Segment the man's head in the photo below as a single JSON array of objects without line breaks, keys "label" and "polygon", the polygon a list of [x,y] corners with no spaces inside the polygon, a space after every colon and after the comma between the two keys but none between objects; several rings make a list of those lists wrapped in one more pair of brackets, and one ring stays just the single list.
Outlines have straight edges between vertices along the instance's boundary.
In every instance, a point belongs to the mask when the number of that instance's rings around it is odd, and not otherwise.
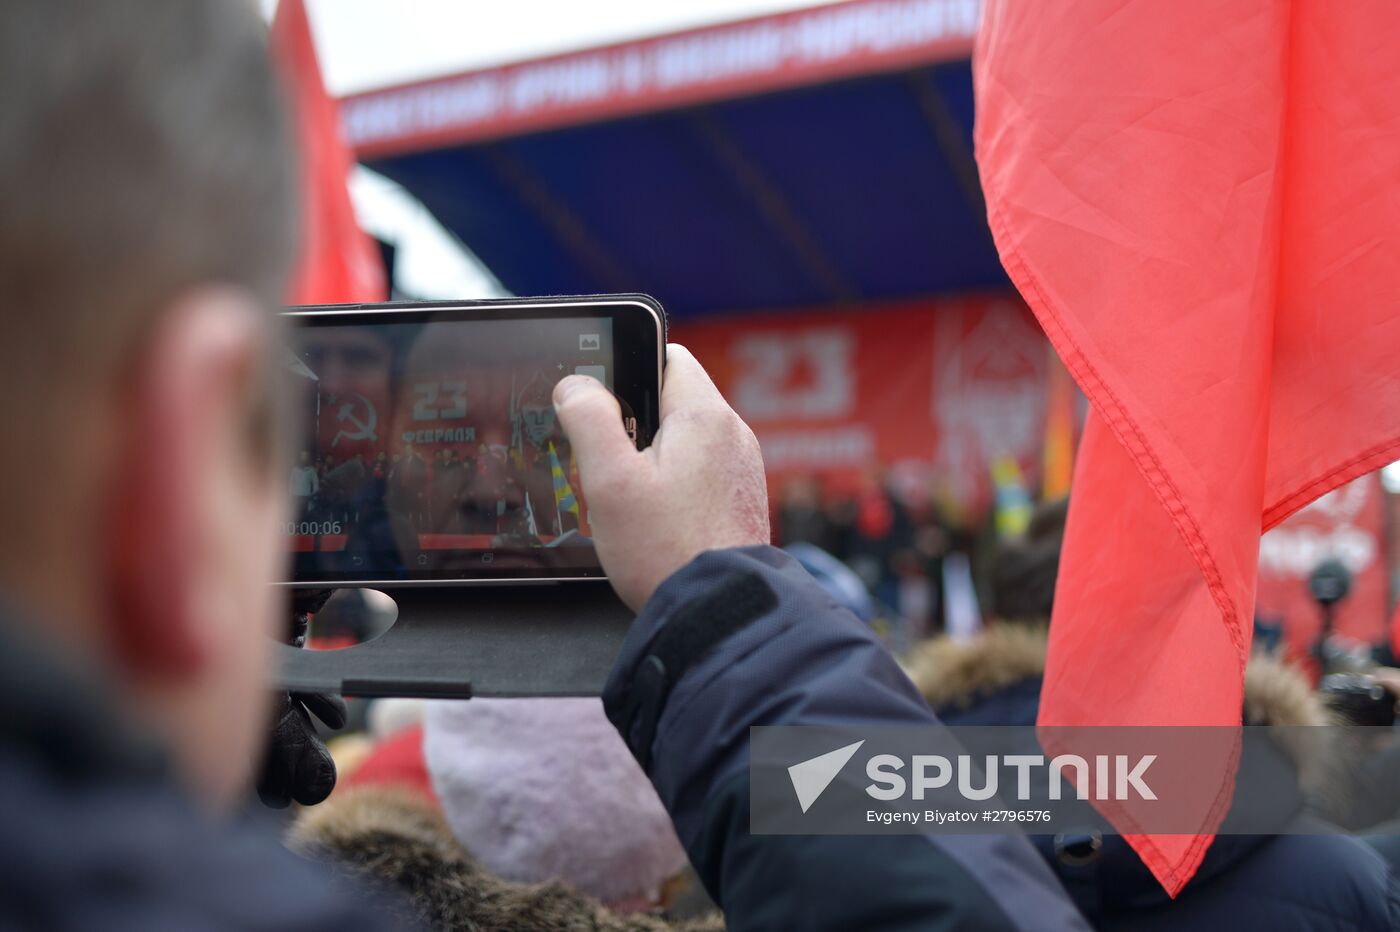
[{"label": "man's head", "polygon": [[336,327],[315,330],[302,334],[297,342],[307,364],[317,375],[316,389],[331,404],[351,403],[351,411],[361,417],[374,416],[389,403],[392,382],[393,348],[381,333],[371,328],[346,328]]},{"label": "man's head", "polygon": [[0,540],[0,591],[22,603],[55,641],[105,674],[128,711],[164,734],[188,783],[214,798],[227,798],[240,785],[257,750],[266,634],[275,605],[269,587],[281,551],[273,528],[282,511],[269,344],[275,323],[269,308],[279,297],[294,243],[294,186],[278,101],[254,4],[235,0],[161,0],[139,6],[48,0],[0,5],[0,346],[0,418],[36,455],[0,460],[0,502],[6,533]]},{"label": "man's head", "polygon": [[537,372],[526,384],[521,391],[518,402],[523,429],[526,436],[536,447],[543,449],[554,435],[556,426],[556,417],[551,397],[552,385],[548,383],[542,372]]},{"label": "man's head", "polygon": [[999,549],[994,562],[992,576],[993,610],[1001,620],[1037,623],[1048,622],[1052,613],[1056,581],[1069,499],[1063,498],[1037,506],[1024,538],[1004,545]]}]

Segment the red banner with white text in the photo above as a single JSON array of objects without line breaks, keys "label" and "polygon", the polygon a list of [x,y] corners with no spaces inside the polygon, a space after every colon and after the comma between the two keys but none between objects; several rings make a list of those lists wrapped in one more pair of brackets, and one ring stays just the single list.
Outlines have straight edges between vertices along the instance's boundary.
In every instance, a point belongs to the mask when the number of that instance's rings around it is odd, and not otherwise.
[{"label": "red banner with white text", "polygon": [[1039,488],[1046,411],[1047,345],[1044,336],[1019,298],[1011,294],[930,300],[874,308],[748,315],[674,325],[673,338],[693,351],[759,438],[771,481],[778,483],[791,474],[820,475],[836,486],[851,485],[873,467],[890,467],[894,481],[916,495],[919,489],[957,511],[978,513],[991,501],[990,463],[1006,456],[1016,459],[1031,488]]}]

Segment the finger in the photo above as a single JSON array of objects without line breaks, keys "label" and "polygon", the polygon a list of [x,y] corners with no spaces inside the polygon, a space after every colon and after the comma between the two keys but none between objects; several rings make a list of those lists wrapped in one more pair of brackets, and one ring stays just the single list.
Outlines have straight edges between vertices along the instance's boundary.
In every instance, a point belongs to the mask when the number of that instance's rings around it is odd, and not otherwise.
[{"label": "finger", "polygon": [[660,414],[662,421],[675,411],[688,408],[718,405],[728,406],[720,392],[693,354],[680,344],[668,344],[666,367],[660,402]]},{"label": "finger", "polygon": [[304,806],[312,806],[324,801],[334,789],[337,779],[337,771],[334,760],[327,747],[316,734],[313,725],[303,712],[303,729],[300,741],[294,746],[295,762],[295,774],[289,788],[292,799]]},{"label": "finger", "polygon": [[286,808],[291,802],[290,786],[295,768],[293,759],[289,754],[289,741],[294,741],[301,731],[301,722],[298,712],[288,694],[282,693],[277,701],[277,710],[274,716],[269,741],[265,751],[257,783],[257,794],[265,806],[275,809]]},{"label": "finger", "polygon": [[293,699],[301,701],[308,711],[328,727],[334,730],[338,730],[344,727],[348,719],[348,707],[342,696],[328,693],[294,693]]},{"label": "finger", "polygon": [[303,806],[314,806],[326,800],[334,790],[337,780],[335,764],[328,751],[323,751],[325,757],[318,757],[313,764],[309,757],[307,766],[313,769],[313,773],[297,783],[292,790],[292,800]]},{"label": "finger", "polygon": [[285,809],[291,804],[288,775],[291,768],[284,756],[280,753],[278,748],[274,746],[268,750],[261,765],[256,786],[257,795],[265,806],[272,809]]},{"label": "finger", "polygon": [[277,810],[285,809],[290,806],[292,799],[284,783],[275,783],[264,780],[257,785],[257,794],[260,801],[266,808]]},{"label": "finger", "polygon": [[601,470],[609,464],[639,456],[634,444],[627,434],[622,421],[621,409],[615,397],[601,382],[588,376],[568,375],[557,384],[554,391],[554,400],[557,416],[577,458],[585,480],[590,472]]}]

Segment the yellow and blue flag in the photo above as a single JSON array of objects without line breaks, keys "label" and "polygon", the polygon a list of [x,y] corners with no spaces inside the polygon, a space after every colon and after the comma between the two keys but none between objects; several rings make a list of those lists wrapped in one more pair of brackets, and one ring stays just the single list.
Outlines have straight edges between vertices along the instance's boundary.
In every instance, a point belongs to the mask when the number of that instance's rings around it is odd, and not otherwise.
[{"label": "yellow and blue flag", "polygon": [[577,497],[574,492],[563,469],[552,440],[548,446],[548,451],[554,496],[559,513],[571,512],[575,517],[579,516],[580,510]]}]

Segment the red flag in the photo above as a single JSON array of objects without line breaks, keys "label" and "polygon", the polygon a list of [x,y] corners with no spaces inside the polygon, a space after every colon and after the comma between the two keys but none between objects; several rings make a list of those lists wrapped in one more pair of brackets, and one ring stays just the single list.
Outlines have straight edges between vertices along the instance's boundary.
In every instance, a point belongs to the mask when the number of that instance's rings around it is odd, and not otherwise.
[{"label": "red flag", "polygon": [[341,135],[336,103],[325,91],[303,0],[280,0],[271,29],[271,49],[284,78],[296,127],[296,138],[300,154],[303,201],[301,253],[287,299],[294,304],[384,300],[387,290],[381,259],[373,241],[357,225],[346,184],[353,161]]},{"label": "red flag", "polygon": [[[1330,4],[1263,0],[1124,4],[1117,0],[1053,4],[992,1],[986,7],[976,55],[977,153],[991,226],[1004,264],[1092,405],[1077,463],[1041,709],[1041,724],[1238,725],[1261,532],[1322,493],[1400,456],[1400,73],[1400,5],[1384,0]],[[1129,835],[1129,841],[1173,896],[1194,874],[1231,799],[1234,763],[1224,759],[1208,778],[1221,784],[1193,836]]]}]

